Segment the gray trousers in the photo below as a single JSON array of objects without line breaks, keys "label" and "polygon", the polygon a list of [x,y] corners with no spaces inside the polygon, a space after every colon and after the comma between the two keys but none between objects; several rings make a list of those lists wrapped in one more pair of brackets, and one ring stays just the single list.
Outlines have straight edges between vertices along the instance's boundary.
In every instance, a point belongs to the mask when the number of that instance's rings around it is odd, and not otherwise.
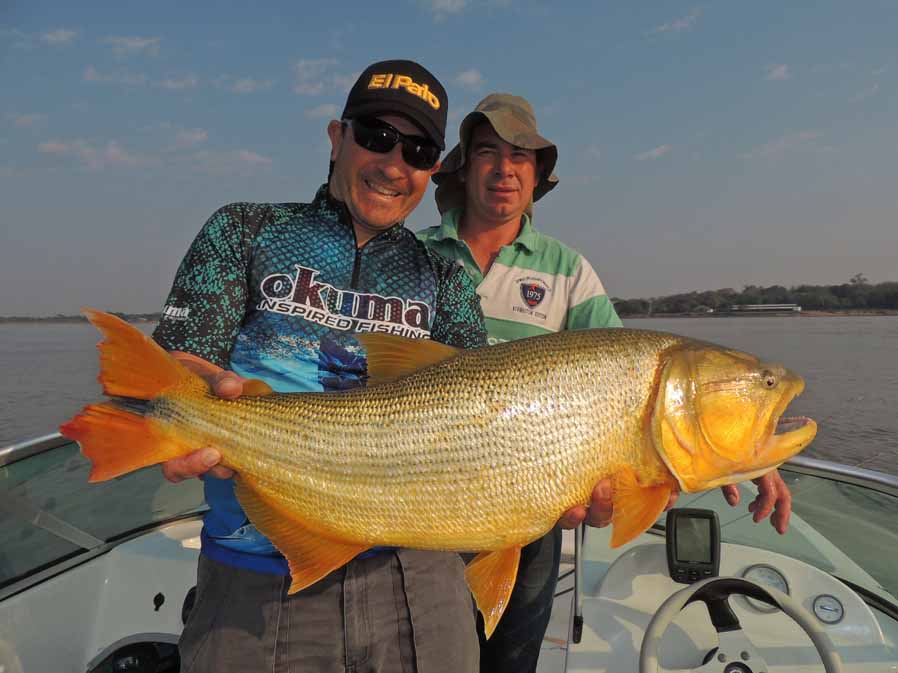
[{"label": "gray trousers", "polygon": [[181,673],[437,673],[476,673],[478,669],[478,646],[472,600],[463,578],[463,564],[457,554],[403,549],[353,561],[308,588],[287,597],[289,577],[260,573],[225,565],[200,555],[196,602],[180,640]]}]

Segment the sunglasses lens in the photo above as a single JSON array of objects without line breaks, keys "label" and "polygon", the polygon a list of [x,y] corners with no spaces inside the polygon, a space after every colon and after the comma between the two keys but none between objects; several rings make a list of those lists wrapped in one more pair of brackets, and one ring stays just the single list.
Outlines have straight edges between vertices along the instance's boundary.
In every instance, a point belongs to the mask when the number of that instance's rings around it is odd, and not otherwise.
[{"label": "sunglasses lens", "polygon": [[431,143],[418,144],[411,141],[403,141],[403,159],[411,166],[420,170],[430,169],[435,165],[440,153],[439,147]]},{"label": "sunglasses lens", "polygon": [[406,136],[387,123],[378,119],[358,118],[352,120],[354,138],[359,145],[367,150],[377,153],[385,153],[390,152],[397,142],[401,142],[403,160],[414,168],[421,170],[433,168],[438,158],[440,151],[437,145],[424,138],[416,136]]},{"label": "sunglasses lens", "polygon": [[389,128],[373,124],[369,122],[356,119],[352,122],[354,136],[357,143],[364,148],[370,151],[378,153],[387,153],[393,148],[398,140],[397,134]]}]

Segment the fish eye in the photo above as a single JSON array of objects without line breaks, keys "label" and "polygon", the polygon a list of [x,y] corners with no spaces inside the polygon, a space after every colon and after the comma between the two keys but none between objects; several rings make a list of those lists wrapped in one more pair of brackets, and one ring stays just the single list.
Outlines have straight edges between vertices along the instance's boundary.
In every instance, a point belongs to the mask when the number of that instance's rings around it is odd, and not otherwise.
[{"label": "fish eye", "polygon": [[761,375],[764,385],[767,389],[771,389],[775,388],[778,382],[777,378],[772,372],[764,370]]}]

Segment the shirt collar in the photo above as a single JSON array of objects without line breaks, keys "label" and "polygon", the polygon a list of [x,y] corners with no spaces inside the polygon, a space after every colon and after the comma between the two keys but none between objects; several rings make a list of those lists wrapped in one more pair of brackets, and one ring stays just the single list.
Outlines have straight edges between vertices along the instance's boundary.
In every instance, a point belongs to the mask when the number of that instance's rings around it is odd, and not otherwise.
[{"label": "shirt collar", "polygon": [[[459,241],[458,229],[463,210],[461,207],[448,210],[442,216],[441,223],[436,235],[436,239],[447,239]],[[536,250],[538,239],[538,234],[533,226],[530,216],[526,212],[522,216],[522,225],[519,233],[513,243],[516,247],[519,245],[531,252]]]},{"label": "shirt collar", "polygon": [[351,226],[351,217],[347,208],[344,203],[335,199],[330,195],[327,183],[323,183],[318,189],[313,200],[313,206],[318,210],[327,214],[336,215],[339,221],[347,225]]},{"label": "shirt collar", "polygon": [[520,245],[532,252],[536,250],[538,242],[538,233],[533,226],[531,217],[526,212],[522,216],[522,224],[520,232],[515,241],[515,245]]}]

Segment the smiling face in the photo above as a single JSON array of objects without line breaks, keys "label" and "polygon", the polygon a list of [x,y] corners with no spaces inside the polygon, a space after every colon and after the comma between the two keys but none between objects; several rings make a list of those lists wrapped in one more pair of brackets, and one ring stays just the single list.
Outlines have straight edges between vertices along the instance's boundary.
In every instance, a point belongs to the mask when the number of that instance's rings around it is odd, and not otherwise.
[{"label": "smiling face", "polygon": [[[372,152],[361,147],[354,141],[351,125],[332,120],[328,126],[328,133],[332,144],[331,159],[335,164],[328,188],[331,196],[345,204],[351,215],[358,245],[362,245],[380,232],[405,219],[418,204],[423,196],[430,177],[439,167],[439,162],[432,169],[420,170],[409,166],[402,158],[402,146],[399,142],[388,152],[383,154]],[[421,131],[404,117],[393,115],[382,115],[378,117],[393,126],[400,132],[411,135],[421,135]]]},{"label": "smiling face", "polygon": [[539,173],[535,151],[518,147],[501,139],[489,123],[483,123],[474,128],[468,147],[468,154],[464,169],[465,193],[465,215],[482,221],[500,224],[510,221],[518,222],[531,201]]}]

